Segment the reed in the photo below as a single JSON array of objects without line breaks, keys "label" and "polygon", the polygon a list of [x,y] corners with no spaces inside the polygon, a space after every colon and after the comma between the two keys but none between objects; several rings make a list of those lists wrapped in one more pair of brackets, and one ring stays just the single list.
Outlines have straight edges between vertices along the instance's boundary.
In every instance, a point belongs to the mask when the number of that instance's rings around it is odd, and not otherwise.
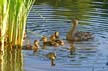
[{"label": "reed", "polygon": [[13,46],[19,45],[22,46],[23,44],[23,38],[25,31],[27,17],[30,10],[35,0],[0,0],[0,46],[3,51],[3,48],[7,43],[12,45]]}]

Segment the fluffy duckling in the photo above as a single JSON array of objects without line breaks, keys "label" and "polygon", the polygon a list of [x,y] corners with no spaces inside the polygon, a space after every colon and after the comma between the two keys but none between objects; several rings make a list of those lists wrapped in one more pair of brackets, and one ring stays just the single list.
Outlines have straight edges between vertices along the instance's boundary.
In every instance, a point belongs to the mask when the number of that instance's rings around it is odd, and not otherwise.
[{"label": "fluffy duckling", "polygon": [[[58,32],[54,32],[56,33],[50,36],[50,41],[53,41],[57,43],[62,46],[64,45],[64,41],[59,39],[58,36],[59,38]],[[57,34],[57,35],[56,36],[56,34]]]},{"label": "fluffy duckling", "polygon": [[55,31],[57,32],[53,32],[55,33],[51,35],[50,38],[51,41],[55,41],[55,39],[59,39],[59,32]]},{"label": "fluffy duckling", "polygon": [[39,41],[38,40],[34,40],[34,44],[32,48],[33,50],[33,54],[37,53],[39,50],[40,46],[39,45]]},{"label": "fluffy duckling", "polygon": [[78,20],[74,20],[72,21],[73,25],[69,32],[67,33],[66,38],[67,40],[78,41],[85,41],[93,38],[92,33],[90,32],[80,32],[76,31],[76,29],[78,25]]},{"label": "fluffy duckling", "polygon": [[28,44],[24,46],[23,45],[22,49],[27,50],[32,50],[32,45],[30,44]]},{"label": "fluffy duckling", "polygon": [[51,66],[55,66],[55,65],[56,53],[52,52],[49,53],[45,56],[51,60]]},{"label": "fluffy duckling", "polygon": [[43,36],[41,40],[43,41],[43,45],[48,46],[57,46],[55,47],[59,46],[59,44],[55,42],[51,41],[48,41],[47,37],[45,36]]}]

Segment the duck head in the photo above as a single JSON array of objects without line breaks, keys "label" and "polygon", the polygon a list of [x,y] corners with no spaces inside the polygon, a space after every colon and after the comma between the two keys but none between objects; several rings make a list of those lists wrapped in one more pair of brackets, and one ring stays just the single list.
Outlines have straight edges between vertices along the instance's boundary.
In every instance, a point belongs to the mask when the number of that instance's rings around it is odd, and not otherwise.
[{"label": "duck head", "polygon": [[47,37],[45,36],[44,35],[41,39],[41,41],[46,42],[48,41]]},{"label": "duck head", "polygon": [[78,20],[74,19],[73,18],[72,22],[74,26],[77,26],[78,24]]},{"label": "duck head", "polygon": [[56,38],[59,38],[59,32],[57,30],[54,34]]},{"label": "duck head", "polygon": [[38,40],[34,40],[34,44],[36,45],[40,43],[39,42]]}]

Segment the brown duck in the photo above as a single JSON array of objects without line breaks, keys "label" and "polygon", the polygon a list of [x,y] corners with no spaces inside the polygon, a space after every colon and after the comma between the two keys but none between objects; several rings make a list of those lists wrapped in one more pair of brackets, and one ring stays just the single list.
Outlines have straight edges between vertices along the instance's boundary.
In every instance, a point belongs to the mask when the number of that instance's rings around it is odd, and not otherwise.
[{"label": "brown duck", "polygon": [[83,32],[79,31],[81,32],[77,31],[76,30],[76,29],[78,25],[78,20],[74,20],[72,21],[73,25],[70,31],[67,33],[66,38],[67,40],[76,41],[85,41],[89,40],[93,38],[93,36],[91,32]]},{"label": "brown duck", "polygon": [[50,36],[50,41],[52,41],[58,43],[58,44],[63,46],[64,45],[64,41],[59,39],[59,32],[55,32],[54,34]]},{"label": "brown duck", "polygon": [[45,56],[51,60],[51,66],[55,66],[55,65],[56,53],[52,52],[50,52]]},{"label": "brown duck", "polygon": [[43,45],[48,46],[55,46],[55,47],[59,46],[59,44],[55,42],[51,41],[48,41],[47,37],[45,36],[43,36],[41,40],[43,41]]}]

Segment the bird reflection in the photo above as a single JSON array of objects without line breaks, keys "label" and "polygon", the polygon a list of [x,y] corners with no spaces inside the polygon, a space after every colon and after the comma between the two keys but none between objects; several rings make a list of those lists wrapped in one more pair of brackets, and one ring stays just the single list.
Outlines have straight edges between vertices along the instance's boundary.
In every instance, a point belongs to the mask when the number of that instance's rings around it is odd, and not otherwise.
[{"label": "bird reflection", "polygon": [[69,45],[70,43],[70,48],[69,49],[70,55],[73,55],[74,54],[76,50],[74,41],[68,41]]}]

